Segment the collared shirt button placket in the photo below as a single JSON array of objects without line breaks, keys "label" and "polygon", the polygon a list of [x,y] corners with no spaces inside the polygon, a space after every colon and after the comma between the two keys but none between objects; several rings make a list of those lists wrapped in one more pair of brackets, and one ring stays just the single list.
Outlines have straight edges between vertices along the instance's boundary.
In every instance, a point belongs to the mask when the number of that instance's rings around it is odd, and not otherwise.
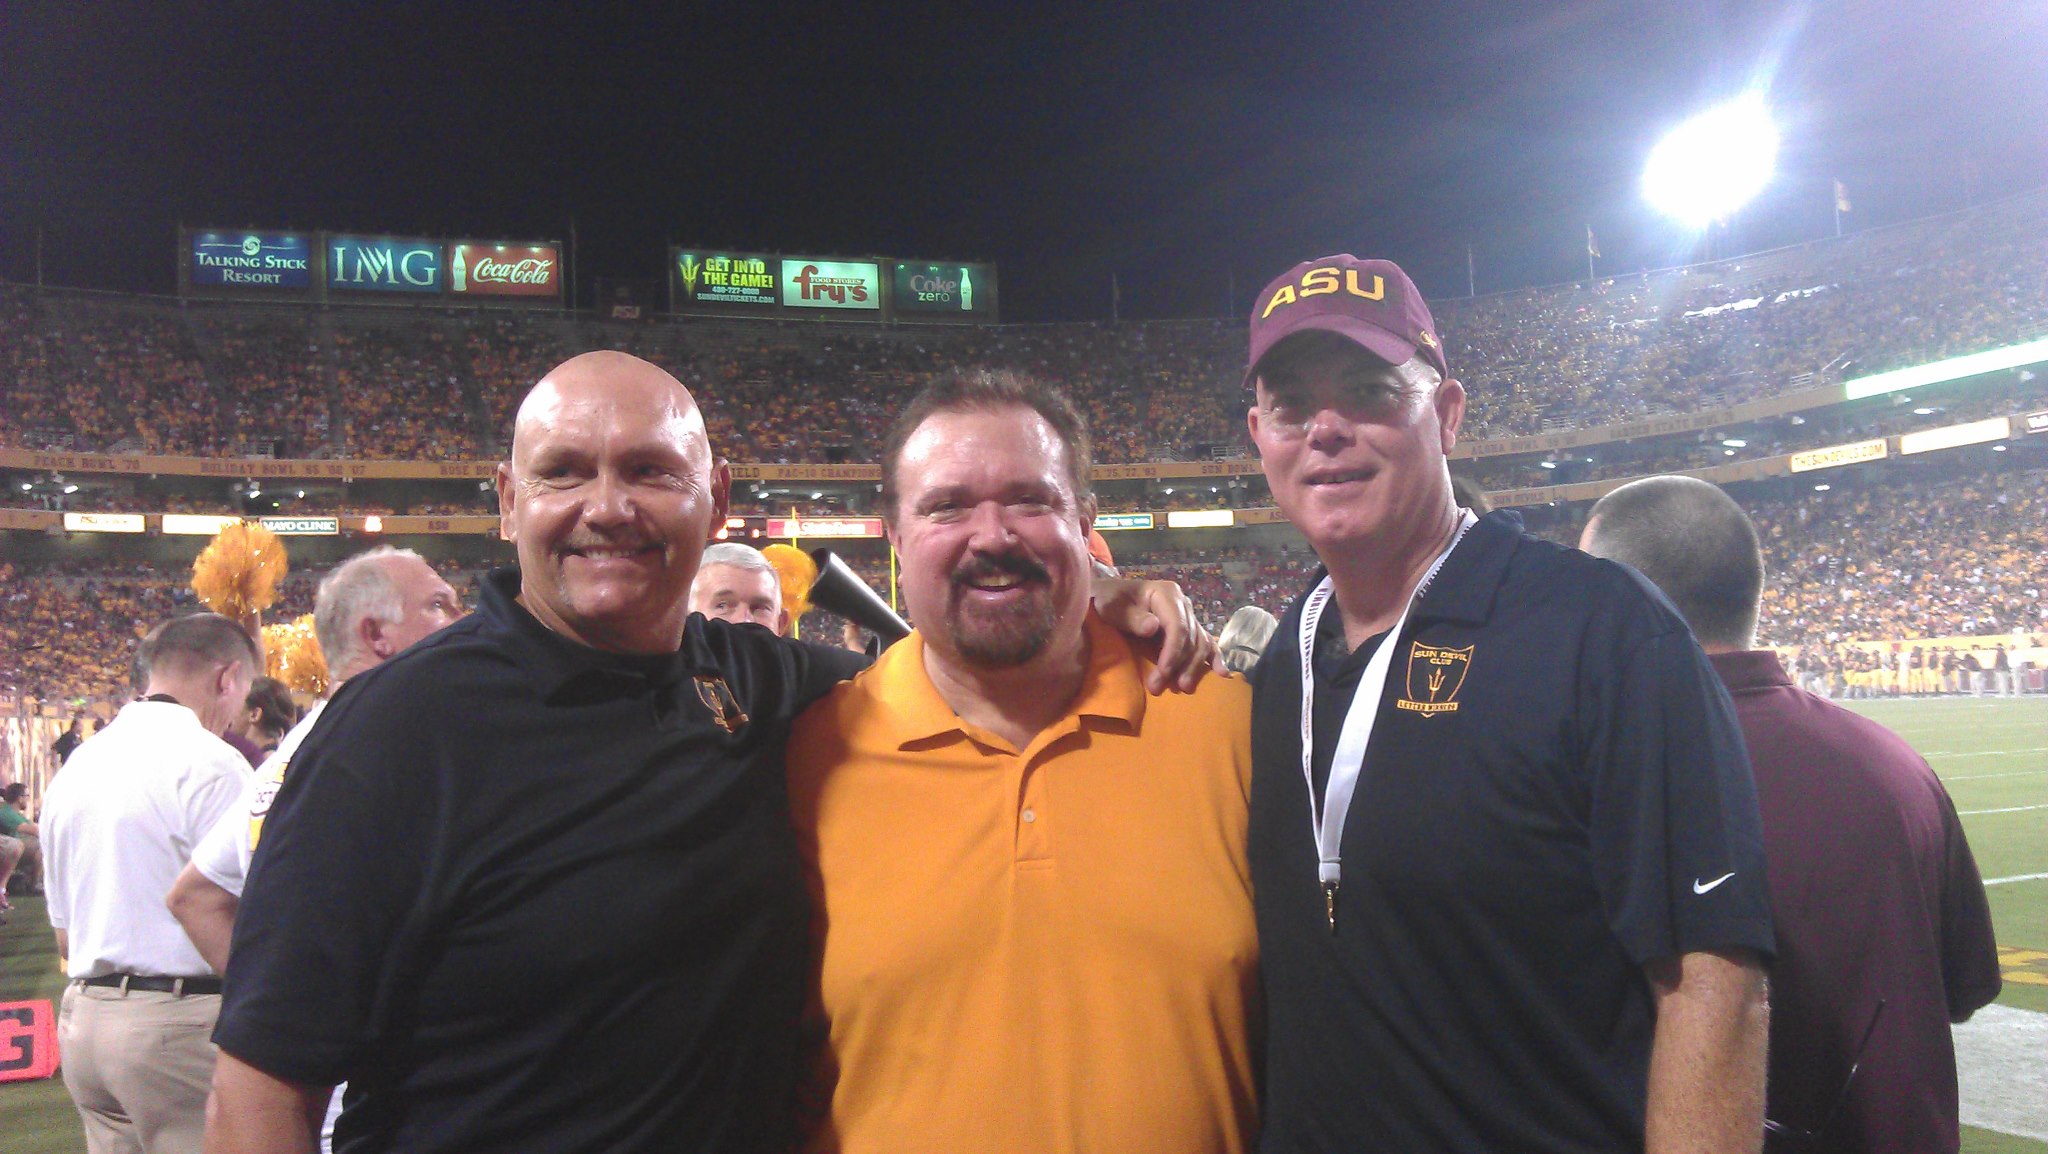
[{"label": "collared shirt button placket", "polygon": [[1052,856],[1049,843],[1048,823],[1044,821],[1042,787],[1039,781],[1037,759],[1028,754],[1021,754],[1015,757],[1021,768],[1018,778],[1017,841],[1017,859],[1019,863],[1048,864]]}]

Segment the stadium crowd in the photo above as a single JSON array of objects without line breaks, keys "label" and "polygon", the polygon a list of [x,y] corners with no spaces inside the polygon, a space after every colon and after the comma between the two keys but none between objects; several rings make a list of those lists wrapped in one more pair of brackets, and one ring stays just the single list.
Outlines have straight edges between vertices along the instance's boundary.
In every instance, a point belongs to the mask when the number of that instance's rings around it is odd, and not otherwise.
[{"label": "stadium crowd", "polygon": [[[1767,579],[1759,625],[1760,644],[1830,655],[1831,660],[1853,643],[1961,636],[2048,639],[2048,503],[2037,474],[1972,470],[1942,481],[1873,482],[1821,492],[1771,496],[1736,490],[1757,524],[1765,551]],[[40,698],[72,700],[122,692],[136,623],[153,621],[193,601],[184,574],[131,563],[42,565],[0,564],[0,691],[23,691]],[[1183,585],[1207,628],[1218,631],[1236,608],[1249,603],[1277,613],[1298,593],[1315,560],[1302,546],[1259,549],[1241,546],[1195,552],[1148,550],[1135,534],[1110,535],[1124,573],[1172,578]],[[888,556],[877,541],[842,543],[837,550],[870,586],[886,594],[891,589]],[[289,620],[309,610],[319,567],[291,571],[265,621]],[[1560,542],[1576,543],[1584,509],[1543,510],[1542,534]],[[482,570],[444,561],[437,564],[450,584],[466,595]],[[816,610],[801,623],[807,637],[837,638],[840,622]]]},{"label": "stadium crowd", "polygon": [[[0,446],[94,451],[448,460],[498,456],[515,401],[545,369],[576,350],[615,347],[659,362],[704,396],[714,442],[730,459],[768,463],[873,460],[885,424],[903,400],[935,375],[966,364],[1026,370],[1064,385],[1093,424],[1098,460],[1112,463],[1243,454],[1242,320],[859,330],[842,326],[685,320],[641,324],[567,320],[552,312],[265,308],[200,301],[179,303],[0,287]],[[2040,336],[2048,312],[2048,192],[1962,213],[1718,264],[1435,304],[1447,354],[1471,390],[1467,438],[1515,436],[1720,406]]]}]

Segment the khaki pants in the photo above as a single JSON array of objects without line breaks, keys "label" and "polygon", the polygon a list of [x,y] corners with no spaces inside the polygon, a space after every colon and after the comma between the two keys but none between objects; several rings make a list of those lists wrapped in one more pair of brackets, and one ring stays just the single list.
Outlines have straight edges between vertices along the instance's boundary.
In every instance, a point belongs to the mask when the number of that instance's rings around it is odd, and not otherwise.
[{"label": "khaki pants", "polygon": [[220,1010],[221,996],[122,991],[119,987],[88,987],[74,981],[64,994],[59,1020],[59,1039],[64,1081],[82,1120],[89,1154],[200,1154],[207,1100],[217,1053],[209,1038]]}]

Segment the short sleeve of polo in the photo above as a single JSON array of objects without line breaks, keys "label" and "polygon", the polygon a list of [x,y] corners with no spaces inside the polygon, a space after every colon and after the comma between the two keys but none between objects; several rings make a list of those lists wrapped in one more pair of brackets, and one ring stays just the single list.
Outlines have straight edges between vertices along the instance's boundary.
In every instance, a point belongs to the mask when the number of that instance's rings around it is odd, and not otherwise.
[{"label": "short sleeve of polo", "polygon": [[247,846],[251,809],[258,795],[258,784],[253,782],[244,791],[240,800],[201,839],[192,854],[191,863],[200,874],[229,893],[240,896],[246,879]]},{"label": "short sleeve of polo", "polygon": [[796,664],[797,691],[795,713],[800,713],[812,703],[825,696],[838,684],[851,679],[870,665],[871,661],[866,655],[840,647],[799,641],[793,648]]},{"label": "short sleeve of polo", "polygon": [[[419,776],[420,744],[405,737],[433,721],[411,716],[403,698],[375,691],[376,679],[365,675],[343,688],[303,744],[265,819],[259,852],[251,864],[233,934],[232,962],[215,1039],[222,1049],[275,1076],[310,1085],[335,1085],[368,1043],[385,961],[424,889],[421,853],[392,850],[430,844],[435,817],[429,790],[406,787]],[[384,724],[348,724],[364,710],[383,715]],[[332,740],[338,728],[347,730],[347,746]]]},{"label": "short sleeve of polo", "polygon": [[1604,669],[1590,669],[1580,732],[1592,794],[1589,833],[1596,879],[1609,923],[1626,952],[1638,963],[1700,950],[1746,948],[1768,956],[1774,948],[1756,796],[1748,757],[1730,699],[1692,636],[1681,628],[1639,637]]}]

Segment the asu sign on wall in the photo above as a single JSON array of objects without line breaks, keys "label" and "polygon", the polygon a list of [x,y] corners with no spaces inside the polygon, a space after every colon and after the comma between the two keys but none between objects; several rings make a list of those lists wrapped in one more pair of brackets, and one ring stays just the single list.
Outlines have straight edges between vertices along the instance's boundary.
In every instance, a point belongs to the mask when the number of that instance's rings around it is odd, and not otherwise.
[{"label": "asu sign on wall", "polygon": [[497,243],[462,242],[449,244],[447,259],[448,292],[460,296],[561,297],[563,283],[560,249],[551,245],[528,245]]}]

